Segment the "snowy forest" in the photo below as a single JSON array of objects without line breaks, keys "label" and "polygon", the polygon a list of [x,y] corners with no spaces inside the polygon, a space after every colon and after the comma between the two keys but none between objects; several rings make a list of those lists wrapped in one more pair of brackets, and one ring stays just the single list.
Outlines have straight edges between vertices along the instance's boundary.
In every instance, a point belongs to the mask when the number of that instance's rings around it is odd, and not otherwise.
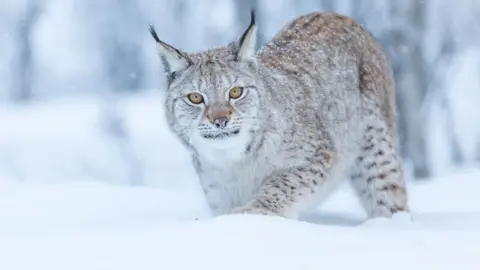
[{"label": "snowy forest", "polygon": [[81,179],[100,179],[108,182],[141,185],[175,185],[178,181],[169,181],[171,166],[181,164],[189,165],[187,155],[175,139],[166,134],[162,111],[162,75],[154,44],[148,32],[148,25],[153,23],[162,39],[185,51],[193,52],[229,42],[237,38],[248,23],[250,8],[256,8],[260,40],[264,43],[294,17],[313,11],[332,11],[350,16],[367,28],[384,46],[396,76],[399,132],[407,170],[407,178],[420,180],[450,172],[463,167],[477,166],[480,159],[480,36],[480,1],[406,0],[399,1],[377,0],[141,0],[7,0],[0,3],[0,101],[0,177],[22,181],[47,182]]},{"label": "snowy forest", "polygon": [[[78,0],[0,0],[0,270],[106,270],[181,270],[202,269],[217,270],[366,269],[373,270],[438,269],[479,270],[480,214],[480,0]],[[232,202],[249,193],[248,170],[236,171],[248,177],[222,177],[224,191],[208,182],[209,192],[201,187],[189,153],[167,126],[164,108],[165,94],[162,65],[148,26],[153,24],[160,39],[183,51],[196,52],[231,42],[239,38],[248,25],[252,7],[256,10],[259,48],[295,17],[316,11],[328,11],[350,16],[372,33],[383,46],[394,70],[400,144],[405,163],[406,189],[381,172],[375,182],[366,178],[365,191],[354,190],[347,180],[328,194],[330,184],[318,179],[320,189],[306,189],[305,178],[299,177],[298,185],[282,175],[285,189],[275,186],[257,190],[247,207],[254,205],[250,214],[213,215],[207,197],[226,197],[230,190]],[[331,195],[304,212],[296,211],[312,200],[316,191]],[[230,163],[217,175],[237,169],[237,163]],[[408,194],[408,206],[399,198],[399,194]],[[385,155],[381,149],[374,156]]]}]

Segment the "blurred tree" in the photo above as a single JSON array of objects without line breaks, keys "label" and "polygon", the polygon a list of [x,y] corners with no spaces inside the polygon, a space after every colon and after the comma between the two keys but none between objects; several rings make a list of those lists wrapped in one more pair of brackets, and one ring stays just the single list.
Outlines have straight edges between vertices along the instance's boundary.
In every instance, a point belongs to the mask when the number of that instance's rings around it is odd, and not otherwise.
[{"label": "blurred tree", "polygon": [[125,122],[125,117],[122,112],[123,112],[122,108],[119,106],[118,97],[115,93],[110,93],[104,96],[102,110],[99,116],[100,117],[101,129],[111,138],[111,142],[115,145],[119,155],[124,164],[124,168],[121,168],[127,172],[126,179],[130,185],[137,186],[144,184],[144,178],[143,165],[132,144],[132,141]]},{"label": "blurred tree", "polygon": [[429,170],[427,160],[425,138],[426,135],[424,122],[420,116],[421,107],[425,96],[429,77],[425,66],[422,45],[425,27],[425,21],[424,23],[426,1],[408,0],[402,1],[390,1],[390,7],[391,23],[392,27],[388,36],[387,45],[390,49],[390,57],[396,79],[399,130],[403,156],[412,160],[413,169],[414,175],[418,178],[422,178],[429,175]]},{"label": "blurred tree", "polygon": [[[142,88],[143,78],[143,71],[144,65],[142,61],[141,49],[139,34],[137,29],[142,29],[143,23],[142,16],[136,1],[128,0],[111,0],[111,4],[112,9],[117,9],[111,17],[110,27],[105,30],[108,34],[105,43],[105,53],[110,91],[111,95],[115,92],[138,92]],[[104,117],[106,131],[115,141],[121,156],[124,161],[128,171],[128,178],[131,185],[142,185],[144,176],[142,168],[142,164],[133,148],[131,141],[131,137],[126,126],[125,118],[119,109],[117,100],[118,96],[111,96],[111,98],[106,98]]]},{"label": "blurred tree", "polygon": [[106,79],[103,92],[103,104],[100,116],[102,129],[114,142],[121,158],[124,162],[128,180],[131,185],[142,185],[144,180],[142,165],[132,145],[122,108],[119,107],[119,93],[140,91],[143,85],[144,70],[145,66],[142,60],[142,34],[138,29],[145,29],[148,24],[144,21],[137,1],[131,0],[106,0],[102,1],[92,1],[92,6],[96,7],[96,11],[91,12],[91,6],[85,15],[94,17],[96,21],[91,25],[96,36],[103,60]]},{"label": "blurred tree", "polygon": [[14,73],[16,77],[14,80],[13,88],[11,91],[11,98],[15,101],[23,101],[28,100],[32,97],[33,65],[33,54],[31,38],[34,30],[34,27],[42,11],[42,1],[38,0],[28,0],[25,4],[25,11],[23,17],[18,22],[16,26],[16,43],[18,46],[17,56],[14,65],[16,70]]},{"label": "blurred tree", "polygon": [[455,135],[455,121],[453,113],[451,101],[449,99],[444,86],[442,88],[443,78],[438,78],[441,73],[432,71],[436,69],[444,69],[451,65],[452,61],[457,49],[454,40],[453,31],[449,25],[445,25],[444,35],[442,35],[439,52],[430,64],[428,70],[430,71],[428,75],[428,80],[430,83],[425,101],[425,103],[432,102],[431,97],[437,96],[442,107],[446,112],[446,124],[450,127],[447,131],[448,140],[450,148],[450,153],[448,153],[451,157],[455,165],[460,165],[464,159],[458,143],[457,138]]},{"label": "blurred tree", "polygon": [[138,7],[136,1],[126,0],[111,0],[110,6],[113,11],[109,16],[109,21],[105,23],[107,27],[104,31],[104,52],[107,68],[107,72],[110,85],[112,91],[122,91],[137,92],[142,86],[143,81],[144,65],[142,62],[140,38],[137,29],[142,29],[142,17]]}]

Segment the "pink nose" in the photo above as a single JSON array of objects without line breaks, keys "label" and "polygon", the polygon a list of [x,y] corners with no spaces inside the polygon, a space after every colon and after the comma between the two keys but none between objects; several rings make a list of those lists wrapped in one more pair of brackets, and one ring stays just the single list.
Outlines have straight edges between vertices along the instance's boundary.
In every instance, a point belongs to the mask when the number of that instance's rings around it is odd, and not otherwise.
[{"label": "pink nose", "polygon": [[212,122],[217,128],[221,128],[221,129],[225,128],[228,122],[229,122],[229,118],[225,116],[223,116],[215,118]]}]

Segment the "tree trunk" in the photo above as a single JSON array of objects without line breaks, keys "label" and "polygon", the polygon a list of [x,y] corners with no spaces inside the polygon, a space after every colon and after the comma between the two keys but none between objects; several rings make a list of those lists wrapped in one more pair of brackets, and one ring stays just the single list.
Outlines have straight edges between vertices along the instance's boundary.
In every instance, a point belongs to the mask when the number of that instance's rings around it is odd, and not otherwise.
[{"label": "tree trunk", "polygon": [[415,0],[391,1],[391,15],[393,22],[393,27],[388,45],[392,47],[393,54],[392,57],[397,89],[397,102],[399,113],[399,127],[402,149],[402,153],[407,159],[411,159],[413,164],[413,170],[415,178],[423,178],[429,175],[429,171],[426,152],[425,135],[426,137],[425,126],[420,116],[423,99],[426,93],[428,75],[425,66],[422,48],[422,39],[424,28],[425,4]]},{"label": "tree trunk", "polygon": [[17,34],[18,56],[16,63],[16,76],[11,94],[11,98],[15,101],[25,101],[31,99],[32,95],[33,65],[33,57],[31,39],[32,32],[36,22],[41,12],[41,1],[32,0],[27,2],[26,6],[25,19],[18,22]]},{"label": "tree trunk", "polygon": [[105,31],[104,39],[105,44],[104,51],[105,59],[107,66],[107,73],[111,91],[118,92],[137,92],[142,86],[144,74],[141,52],[142,48],[139,42],[139,38],[138,29],[145,29],[136,27],[142,26],[138,18],[142,17],[135,1],[126,1],[114,0],[110,5],[117,9],[115,14],[111,15],[110,20],[107,24],[108,28]]}]

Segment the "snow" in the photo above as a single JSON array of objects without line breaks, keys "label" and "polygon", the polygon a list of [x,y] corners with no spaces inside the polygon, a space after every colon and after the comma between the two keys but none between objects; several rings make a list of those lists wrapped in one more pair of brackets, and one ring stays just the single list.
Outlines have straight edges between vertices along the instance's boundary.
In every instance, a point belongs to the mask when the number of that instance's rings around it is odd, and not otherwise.
[{"label": "snow", "polygon": [[[351,269],[355,267],[376,269],[478,269],[478,244],[480,240],[480,205],[472,192],[450,201],[450,209],[441,210],[443,198],[452,199],[451,190],[473,189],[474,179],[458,183],[442,184],[431,192],[426,186],[435,187],[435,182],[411,189],[414,208],[413,223],[408,215],[399,215],[390,220],[382,219],[372,220],[362,223],[362,219],[357,219],[358,224],[346,224],[341,218],[343,212],[331,213],[333,222],[324,224],[320,218],[317,223],[294,221],[273,217],[241,216],[225,216],[212,219],[202,206],[201,194],[177,190],[123,187],[89,183],[52,185],[47,187],[18,186],[0,198],[0,269],[239,269]],[[354,204],[353,200],[347,203],[336,196],[330,204],[348,208]],[[470,200],[477,203],[462,211],[461,207]],[[438,208],[431,210],[431,205],[421,206],[427,200],[431,204],[438,203]],[[459,213],[452,210],[456,204]]]},{"label": "snow", "polygon": [[158,93],[150,92],[143,96],[125,97],[116,104],[125,119],[132,151],[141,162],[144,175],[142,185],[131,186],[124,175],[127,162],[118,157],[116,146],[99,125],[102,111],[102,102],[90,97],[35,102],[27,106],[1,104],[0,121],[3,125],[0,131],[0,270],[46,269],[51,270],[82,270],[113,269],[118,270],[185,269],[303,269],[478,269],[480,262],[480,196],[480,167],[465,168],[454,173],[431,179],[408,183],[412,214],[399,214],[390,219],[367,219],[349,186],[343,186],[315,212],[304,216],[300,222],[276,217],[232,215],[212,218],[208,210],[186,152],[166,126],[161,107],[163,96]]}]

